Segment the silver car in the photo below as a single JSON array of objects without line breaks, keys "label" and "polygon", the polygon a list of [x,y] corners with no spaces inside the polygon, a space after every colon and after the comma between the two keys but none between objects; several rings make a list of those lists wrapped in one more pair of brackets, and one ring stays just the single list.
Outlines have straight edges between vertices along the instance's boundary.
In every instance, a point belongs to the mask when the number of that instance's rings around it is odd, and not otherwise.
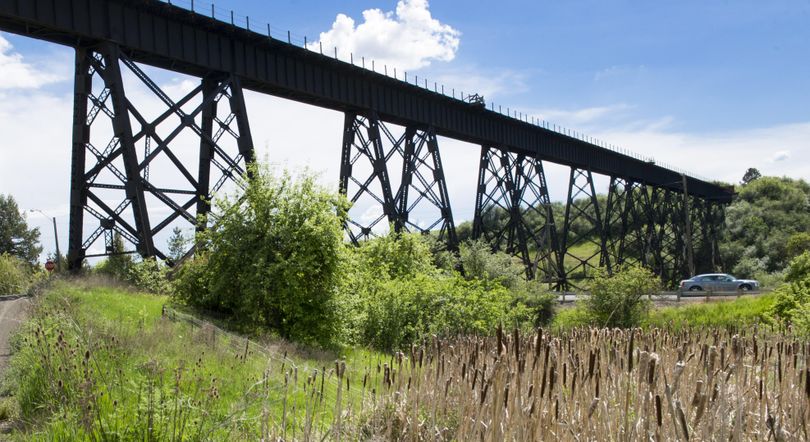
[{"label": "silver car", "polygon": [[693,292],[698,291],[744,291],[759,290],[759,282],[755,280],[746,280],[737,279],[733,276],[728,274],[721,274],[704,274],[695,276],[687,280],[680,281],[680,291],[689,291]]}]

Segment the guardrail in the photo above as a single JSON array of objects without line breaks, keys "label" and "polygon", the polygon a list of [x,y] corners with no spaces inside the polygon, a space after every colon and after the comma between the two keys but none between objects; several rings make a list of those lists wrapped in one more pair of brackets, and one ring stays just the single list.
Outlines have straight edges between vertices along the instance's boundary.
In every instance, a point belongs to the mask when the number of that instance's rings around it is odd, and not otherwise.
[{"label": "guardrail", "polygon": [[[670,300],[681,301],[682,298],[694,299],[701,298],[709,299],[714,298],[733,297],[738,298],[745,295],[757,295],[769,292],[768,290],[747,290],[725,291],[704,290],[702,291],[688,291],[679,290],[675,291],[662,291],[650,298],[657,300]],[[581,292],[561,292],[558,296],[558,301],[562,303],[571,302],[590,296],[589,292],[585,291]]]}]

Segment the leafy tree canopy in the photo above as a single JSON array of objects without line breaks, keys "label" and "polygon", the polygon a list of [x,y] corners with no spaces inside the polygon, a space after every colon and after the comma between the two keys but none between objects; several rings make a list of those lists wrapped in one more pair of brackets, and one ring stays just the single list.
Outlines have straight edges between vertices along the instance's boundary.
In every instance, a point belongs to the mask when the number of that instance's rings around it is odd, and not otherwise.
[{"label": "leafy tree canopy", "polygon": [[23,215],[20,211],[18,205],[12,196],[7,196],[0,194],[0,254],[7,254],[15,256],[31,264],[36,264],[42,249],[39,243],[40,233],[38,228],[29,228]]},{"label": "leafy tree canopy", "polygon": [[810,186],[807,182],[784,177],[762,177],[738,188],[738,198],[727,208],[725,237],[721,243],[725,267],[742,277],[753,276],[761,272],[772,272],[785,269],[792,254],[799,250],[788,250],[789,239],[793,237],[796,243],[792,248],[799,248],[801,237],[793,236],[798,233],[810,231]]},{"label": "leafy tree canopy", "polygon": [[758,169],[754,168],[749,168],[745,173],[742,179],[742,184],[748,184],[753,181],[761,177],[762,176]]}]

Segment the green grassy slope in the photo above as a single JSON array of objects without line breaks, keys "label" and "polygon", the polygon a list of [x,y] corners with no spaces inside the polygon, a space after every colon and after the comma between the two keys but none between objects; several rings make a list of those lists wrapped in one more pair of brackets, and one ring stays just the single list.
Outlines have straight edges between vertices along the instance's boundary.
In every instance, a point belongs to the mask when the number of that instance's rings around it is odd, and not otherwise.
[{"label": "green grassy slope", "polygon": [[[15,341],[16,350],[5,385],[16,399],[18,420],[24,426],[16,437],[36,440],[131,439],[254,440],[268,436],[286,437],[306,431],[323,435],[333,425],[338,384],[334,360],[338,355],[322,353],[318,359],[306,359],[312,352],[299,353],[297,347],[278,342],[270,352],[245,351],[245,339],[216,334],[213,327],[194,327],[185,322],[172,322],[161,315],[166,297],[83,283],[58,283],[38,300],[31,321],[23,326]],[[382,356],[364,351],[352,351],[346,372],[369,376],[363,388],[361,379],[352,379],[348,389],[341,383],[342,403],[359,403],[380,377],[370,369]]]}]

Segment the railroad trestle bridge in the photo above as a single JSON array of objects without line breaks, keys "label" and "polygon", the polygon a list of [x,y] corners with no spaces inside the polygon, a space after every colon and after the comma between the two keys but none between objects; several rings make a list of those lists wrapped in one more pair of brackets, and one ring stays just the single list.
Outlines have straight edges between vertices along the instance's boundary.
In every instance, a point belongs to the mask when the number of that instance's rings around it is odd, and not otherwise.
[{"label": "railroad trestle bridge", "polygon": [[[379,215],[370,219],[352,215],[346,224],[347,236],[356,243],[372,235],[381,222],[397,230],[437,234],[452,249],[459,247],[438,137],[461,140],[481,147],[478,174],[472,235],[522,260],[528,276],[566,290],[602,266],[609,271],[626,263],[639,263],[655,270],[667,283],[697,271],[719,267],[718,238],[732,190],[602,146],[592,140],[553,130],[546,125],[496,112],[484,105],[441,93],[429,85],[413,84],[195,12],[155,0],[0,0],[0,30],[74,47],[75,69],[68,262],[71,268],[79,267],[96,241],[105,241],[104,255],[110,253],[115,233],[134,245],[140,255],[167,258],[153,238],[180,220],[200,229],[205,227],[212,196],[226,183],[245,174],[256,157],[243,93],[245,89],[343,112],[344,118],[340,162],[340,190],[352,201],[370,197],[379,207]],[[142,69],[143,64],[199,78],[199,85],[175,100]],[[544,167],[549,162],[571,168],[564,214],[553,213]],[[162,109],[142,106],[124,86],[126,77],[142,83]],[[606,200],[597,198],[594,174],[611,178]],[[172,147],[191,136],[200,147],[192,155]],[[427,206],[435,216],[429,221],[413,222],[410,213]],[[571,251],[585,243],[592,243],[590,257]],[[179,187],[162,175],[168,170],[181,179]]]}]

